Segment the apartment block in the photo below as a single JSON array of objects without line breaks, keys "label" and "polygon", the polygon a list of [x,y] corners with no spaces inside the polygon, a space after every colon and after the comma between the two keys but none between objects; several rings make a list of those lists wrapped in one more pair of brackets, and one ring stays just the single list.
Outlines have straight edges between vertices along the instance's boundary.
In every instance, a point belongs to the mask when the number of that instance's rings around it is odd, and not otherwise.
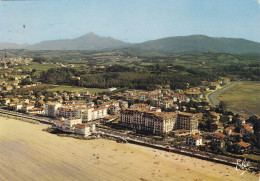
[{"label": "apartment block", "polygon": [[177,123],[177,129],[185,129],[190,131],[191,132],[197,132],[198,130],[198,119],[199,119],[197,114],[188,113],[184,112],[182,112],[178,114]]},{"label": "apartment block", "polygon": [[122,109],[120,113],[119,120],[118,124],[122,126],[131,128],[137,130],[145,131],[150,132],[154,134],[160,134],[167,133],[173,130],[180,129],[184,129],[189,131],[190,132],[197,132],[198,130],[198,118],[196,114],[186,113],[180,113],[178,114],[174,112],[163,112],[147,111],[147,109],[133,109],[129,108],[131,109]]},{"label": "apartment block", "polygon": [[60,103],[49,102],[51,103],[46,103],[45,106],[45,115],[51,117],[56,117],[58,108],[62,106],[61,105]]},{"label": "apartment block", "polygon": [[120,117],[119,125],[143,131],[152,132],[153,134],[157,134],[168,133],[168,132],[173,130],[176,126],[177,114],[172,112],[170,113],[166,113],[149,111],[145,111],[134,109],[122,109],[120,113]]},{"label": "apartment block", "polygon": [[95,109],[91,107],[78,107],[73,108],[59,107],[58,110],[57,115],[58,117],[62,117],[68,119],[75,118],[82,119],[82,121],[83,123],[102,118],[106,116],[107,116],[107,109],[106,107],[98,108]]}]

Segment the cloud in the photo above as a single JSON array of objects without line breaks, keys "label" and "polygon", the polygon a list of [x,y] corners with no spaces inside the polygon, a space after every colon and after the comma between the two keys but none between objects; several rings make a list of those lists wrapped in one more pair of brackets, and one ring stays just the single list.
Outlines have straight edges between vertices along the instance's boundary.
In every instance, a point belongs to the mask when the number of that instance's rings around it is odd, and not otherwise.
[{"label": "cloud", "polygon": [[260,5],[260,0],[258,0],[258,4]]}]

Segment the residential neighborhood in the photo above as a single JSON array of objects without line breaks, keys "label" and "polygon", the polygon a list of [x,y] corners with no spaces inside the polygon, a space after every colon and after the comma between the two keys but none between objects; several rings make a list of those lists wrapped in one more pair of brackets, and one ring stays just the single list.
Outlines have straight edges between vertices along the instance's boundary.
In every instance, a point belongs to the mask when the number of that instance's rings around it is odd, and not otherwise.
[{"label": "residential neighborhood", "polygon": [[0,0],[0,90],[0,181],[38,180],[113,181],[119,180],[154,181],[199,181],[224,180],[233,181],[258,180],[260,175],[260,0],[223,0],[219,1],[193,0],[150,0],[115,0],[97,1],[93,0],[65,1],[13,0]]},{"label": "residential neighborhood", "polygon": [[[203,150],[210,150],[214,152],[221,152],[225,151],[240,154],[250,151],[251,145],[249,137],[253,135],[254,131],[252,122],[247,115],[240,115],[217,109],[210,105],[206,101],[206,95],[210,92],[229,84],[231,79],[221,76],[217,82],[202,82],[201,86],[192,88],[171,90],[167,88],[162,88],[151,91],[133,90],[116,91],[117,87],[108,89],[109,94],[104,93],[100,94],[95,94],[84,91],[79,91],[47,92],[39,93],[43,85],[41,82],[33,83],[31,77],[32,70],[24,70],[29,75],[11,76],[15,72],[24,72],[21,70],[14,70],[3,63],[3,69],[6,71],[0,75],[5,79],[0,82],[0,87],[2,91],[0,98],[2,106],[9,110],[20,112],[30,115],[34,115],[52,118],[56,120],[55,127],[62,131],[88,136],[95,131],[95,127],[110,126],[127,129],[140,133],[156,135],[167,135],[173,139],[175,144],[196,147]],[[16,63],[27,62],[31,61],[31,59],[20,61],[20,59],[16,59],[11,61]],[[15,92],[17,94],[9,94]]]}]

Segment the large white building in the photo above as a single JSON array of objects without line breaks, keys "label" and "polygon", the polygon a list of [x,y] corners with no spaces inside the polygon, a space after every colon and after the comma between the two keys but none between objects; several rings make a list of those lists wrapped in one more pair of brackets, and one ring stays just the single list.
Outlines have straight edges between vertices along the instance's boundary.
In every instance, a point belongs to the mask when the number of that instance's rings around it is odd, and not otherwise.
[{"label": "large white building", "polygon": [[177,114],[172,112],[170,113],[163,112],[165,113],[159,112],[149,111],[145,111],[134,109],[125,109],[121,110],[120,115],[119,125],[143,131],[152,132],[153,134],[157,134],[168,133],[168,132],[173,130],[176,126]]},{"label": "large white building", "polygon": [[57,116],[69,119],[74,118],[82,119],[82,122],[87,122],[102,118],[106,116],[107,116],[107,109],[106,107],[98,108],[87,107],[69,108],[59,107],[58,110]]},{"label": "large white building", "polygon": [[196,114],[186,113],[180,113],[178,114],[174,112],[163,112],[147,111],[147,109],[146,108],[142,109],[133,109],[129,108],[131,109],[122,109],[120,113],[119,120],[118,124],[122,126],[123,126],[138,130],[150,132],[154,134],[160,134],[167,133],[173,130],[180,129],[185,129],[191,132],[197,132],[198,130],[198,117]]},{"label": "large white building", "polygon": [[79,134],[87,136],[91,134],[93,132],[95,132],[95,124],[93,124],[90,126],[83,124],[81,119],[63,119],[59,121],[56,121],[55,125],[57,129],[59,129],[65,132],[67,132]]},{"label": "large white building", "polygon": [[56,117],[57,115],[57,111],[60,106],[61,108],[61,104],[60,103],[50,102],[51,103],[46,103],[45,106],[45,115],[51,117]]},{"label": "large white building", "polygon": [[180,112],[178,115],[177,125],[177,129],[185,129],[190,131],[191,132],[197,132],[198,130],[199,119],[198,114],[187,113],[185,112]]}]

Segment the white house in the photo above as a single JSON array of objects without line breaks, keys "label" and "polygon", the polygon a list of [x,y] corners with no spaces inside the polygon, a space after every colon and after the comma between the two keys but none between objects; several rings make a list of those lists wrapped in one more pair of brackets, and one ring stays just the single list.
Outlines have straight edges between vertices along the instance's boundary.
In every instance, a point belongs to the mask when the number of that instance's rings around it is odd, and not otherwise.
[{"label": "white house", "polygon": [[84,124],[82,124],[82,120],[80,119],[61,119],[60,121],[56,121],[55,126],[56,128],[66,132],[69,132],[83,135],[87,136],[91,134],[93,132],[95,132],[95,124],[92,124],[91,126]]},{"label": "white house", "polygon": [[74,125],[74,133],[83,135],[88,136],[91,134],[90,129],[90,127],[86,125],[82,124],[78,124]]},{"label": "white house", "polygon": [[202,136],[198,135],[193,135],[189,137],[186,137],[186,143],[187,145],[196,146],[202,145]]},{"label": "white house", "polygon": [[48,116],[52,117],[56,117],[58,111],[57,111],[60,106],[61,108],[61,104],[59,103],[49,102],[51,103],[46,103],[45,106],[45,115]]}]

